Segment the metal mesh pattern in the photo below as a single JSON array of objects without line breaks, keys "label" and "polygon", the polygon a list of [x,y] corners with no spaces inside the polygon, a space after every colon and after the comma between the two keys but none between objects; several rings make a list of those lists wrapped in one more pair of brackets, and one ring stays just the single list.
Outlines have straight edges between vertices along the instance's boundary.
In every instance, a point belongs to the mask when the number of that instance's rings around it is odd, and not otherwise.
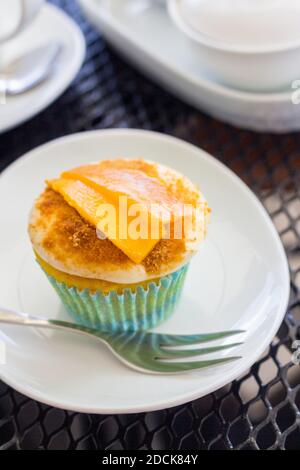
[{"label": "metal mesh pattern", "polygon": [[215,393],[187,405],[160,412],[123,416],[93,416],[66,412],[42,405],[24,397],[0,382],[0,449],[152,449],[156,450],[179,449],[300,449],[300,367],[291,363],[292,342],[300,336],[300,133],[281,136],[248,132],[225,125],[185,105],[155,85],[121,60],[83,18],[78,7],[73,1],[55,0],[55,4],[65,9],[81,26],[88,44],[88,52],[84,66],[76,80],[66,93],[49,108],[26,124],[0,137],[0,170],[28,150],[57,137],[79,131],[112,127],[132,127],[156,130],[174,135],[194,143],[219,158],[243,178],[264,203],[280,233],[288,255],[292,277],[290,308],[277,336],[270,347],[245,376]]}]

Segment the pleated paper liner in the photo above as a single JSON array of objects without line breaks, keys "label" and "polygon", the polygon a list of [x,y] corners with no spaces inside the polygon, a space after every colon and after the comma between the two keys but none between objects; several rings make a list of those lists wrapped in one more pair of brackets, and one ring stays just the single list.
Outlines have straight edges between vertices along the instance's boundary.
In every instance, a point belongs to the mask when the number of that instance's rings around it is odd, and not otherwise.
[{"label": "pleated paper liner", "polygon": [[53,276],[46,274],[62,301],[67,311],[76,322],[82,325],[96,329],[114,331],[118,330],[131,331],[152,329],[168,319],[174,311],[181,295],[186,275],[188,268],[188,264],[179,270],[154,282],[150,282],[147,286],[139,286],[133,291],[127,287],[122,294],[112,291],[108,293],[104,293],[99,290],[95,292],[88,289],[80,290],[75,287],[69,287],[65,284],[56,280]]}]

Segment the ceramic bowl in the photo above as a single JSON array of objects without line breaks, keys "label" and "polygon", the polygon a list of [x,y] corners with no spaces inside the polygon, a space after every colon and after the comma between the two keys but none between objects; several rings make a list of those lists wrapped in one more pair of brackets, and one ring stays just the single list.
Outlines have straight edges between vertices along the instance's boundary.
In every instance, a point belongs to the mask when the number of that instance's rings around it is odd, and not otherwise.
[{"label": "ceramic bowl", "polygon": [[299,40],[287,43],[279,43],[275,45],[246,47],[246,46],[213,39],[190,26],[183,16],[180,6],[180,0],[166,0],[169,14],[174,23],[185,36],[188,42],[188,49],[192,61],[197,56],[201,66],[218,81],[233,88],[242,90],[264,92],[272,92],[291,88],[293,82],[300,78],[300,29],[299,33]]}]

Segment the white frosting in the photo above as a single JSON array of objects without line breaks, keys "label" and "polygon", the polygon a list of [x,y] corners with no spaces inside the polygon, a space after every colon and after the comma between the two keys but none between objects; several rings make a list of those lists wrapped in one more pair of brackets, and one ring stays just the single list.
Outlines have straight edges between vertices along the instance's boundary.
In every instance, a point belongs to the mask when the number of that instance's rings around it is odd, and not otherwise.
[{"label": "white frosting", "polygon": [[64,273],[89,279],[96,279],[115,283],[126,284],[132,284],[146,281],[163,275],[167,275],[177,270],[184,265],[189,262],[192,257],[197,251],[187,250],[181,263],[167,266],[161,266],[161,274],[154,274],[148,273],[143,265],[130,262],[123,268],[116,266],[109,265],[109,270],[107,265],[98,265],[93,268],[80,265],[73,258],[65,258],[63,262],[57,259],[53,254],[50,249],[46,249],[43,244],[43,240],[47,232],[47,227],[39,224],[40,214],[38,209],[34,207],[31,212],[29,224],[29,233],[34,250],[41,258],[54,268]]},{"label": "white frosting", "polygon": [[189,262],[192,257],[196,252],[192,252],[186,253],[183,261],[172,268],[166,269],[161,275],[156,274],[156,275],[148,273],[142,265],[133,265],[130,267],[125,269],[105,270],[100,267],[95,271],[87,270],[80,266],[72,265],[72,263],[61,263],[42,247],[38,244],[34,244],[34,248],[37,254],[45,261],[54,268],[62,272],[72,275],[90,279],[95,279],[121,284],[133,284],[146,281],[170,274],[175,271],[176,271]]}]

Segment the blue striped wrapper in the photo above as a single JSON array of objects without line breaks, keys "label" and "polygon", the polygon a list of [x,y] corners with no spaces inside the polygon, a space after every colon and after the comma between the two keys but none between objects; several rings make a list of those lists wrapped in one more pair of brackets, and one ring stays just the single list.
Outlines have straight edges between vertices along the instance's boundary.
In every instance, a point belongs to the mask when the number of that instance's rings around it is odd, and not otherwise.
[{"label": "blue striped wrapper", "polygon": [[138,286],[133,293],[131,289],[126,288],[122,294],[112,291],[108,293],[104,293],[99,290],[95,291],[91,291],[88,289],[80,290],[75,287],[69,287],[46,273],[51,283],[60,297],[66,309],[73,319],[79,324],[101,330],[111,330],[113,331],[122,329],[126,331],[146,330],[151,329],[168,319],[173,312],[177,304],[181,294],[188,267],[188,265],[175,272],[145,286]]}]

